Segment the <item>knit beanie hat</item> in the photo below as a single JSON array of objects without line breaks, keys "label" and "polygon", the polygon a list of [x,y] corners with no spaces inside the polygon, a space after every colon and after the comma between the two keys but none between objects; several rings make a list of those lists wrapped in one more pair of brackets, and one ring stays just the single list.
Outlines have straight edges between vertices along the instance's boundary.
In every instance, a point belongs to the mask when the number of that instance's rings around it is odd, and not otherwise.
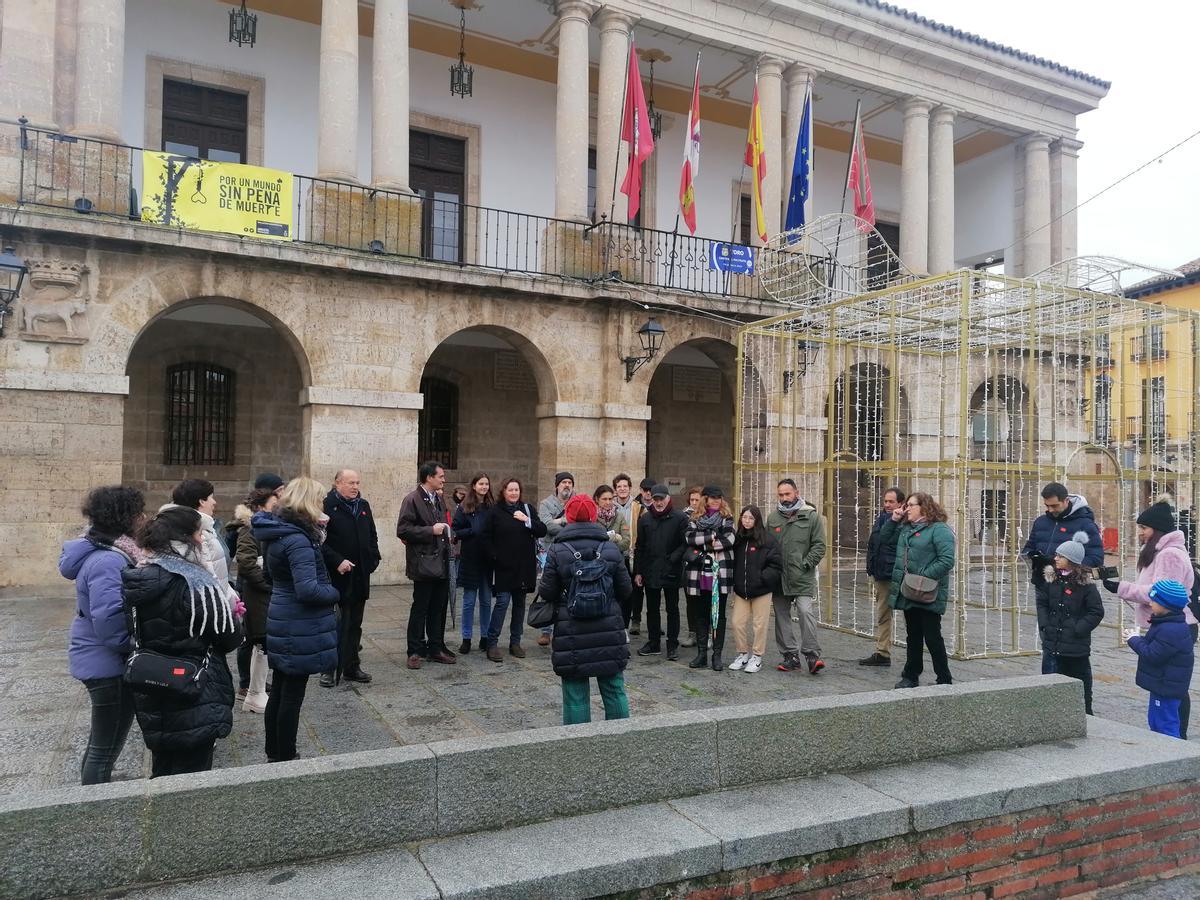
[{"label": "knit beanie hat", "polygon": [[1182,610],[1187,604],[1189,600],[1189,593],[1187,588],[1178,581],[1170,580],[1159,580],[1154,583],[1149,592],[1149,599],[1163,606],[1173,610]]},{"label": "knit beanie hat", "polygon": [[556,491],[562,481],[570,479],[574,484],[574,476],[569,472],[557,472],[554,477],[554,486]]},{"label": "knit beanie hat", "polygon": [[278,475],[273,473],[261,473],[255,480],[253,487],[257,489],[273,491],[281,487],[285,484],[284,480]]},{"label": "knit beanie hat", "polygon": [[1089,537],[1084,531],[1077,531],[1071,539],[1060,544],[1055,551],[1056,555],[1061,556],[1077,566],[1082,565],[1085,555],[1085,545],[1089,542]]},{"label": "knit beanie hat", "polygon": [[567,503],[565,509],[565,516],[568,523],[583,522],[595,522],[597,514],[597,506],[591,497],[586,494],[575,494]]},{"label": "knit beanie hat", "polygon": [[1165,502],[1157,502],[1142,512],[1136,519],[1136,524],[1149,527],[1160,533],[1169,533],[1175,531],[1177,526],[1174,514],[1169,504]]}]

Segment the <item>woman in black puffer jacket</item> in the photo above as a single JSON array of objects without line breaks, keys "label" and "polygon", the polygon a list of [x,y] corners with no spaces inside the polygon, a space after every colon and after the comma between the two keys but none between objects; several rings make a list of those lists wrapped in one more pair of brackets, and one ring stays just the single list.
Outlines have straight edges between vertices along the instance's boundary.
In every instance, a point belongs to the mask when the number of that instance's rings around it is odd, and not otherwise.
[{"label": "woman in black puffer jacket", "polygon": [[[767,624],[771,615],[773,594],[780,589],[782,577],[782,556],[780,546],[767,532],[762,514],[757,506],[748,505],[740,512],[734,551],[734,562],[732,628],[738,655],[728,668],[753,674],[761,670],[766,644]],[[747,639],[747,625],[751,629],[751,637]]]},{"label": "woman in black puffer jacket", "polygon": [[[622,674],[629,660],[629,647],[621,607],[632,592],[632,583],[621,552],[609,538],[604,528],[595,523],[597,509],[594,501],[586,493],[571,497],[564,512],[567,522],[549,547],[539,587],[539,597],[557,607],[552,643],[552,666],[562,680],[564,725],[590,721],[590,678],[595,677],[603,700],[606,719],[629,718],[629,707]],[[566,603],[576,563],[575,552],[585,561],[594,559],[597,552],[608,565],[614,593],[606,613],[598,618],[582,619],[571,616]]]},{"label": "woman in black puffer jacket", "polygon": [[182,507],[168,507],[146,523],[139,537],[139,544],[149,555],[145,566],[122,571],[125,610],[130,622],[130,631],[140,649],[204,663],[207,668],[198,700],[177,699],[156,694],[134,693],[137,720],[147,746],[153,754],[152,777],[210,770],[216,739],[228,736],[232,727],[233,683],[224,655],[242,644],[242,625],[226,601],[224,591],[200,560],[204,538],[199,511]]}]

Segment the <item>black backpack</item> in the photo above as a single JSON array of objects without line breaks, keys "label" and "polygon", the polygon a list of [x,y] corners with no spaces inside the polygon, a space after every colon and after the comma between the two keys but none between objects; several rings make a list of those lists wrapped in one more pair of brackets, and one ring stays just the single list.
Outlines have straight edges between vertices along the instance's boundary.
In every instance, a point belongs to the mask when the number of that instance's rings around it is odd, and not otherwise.
[{"label": "black backpack", "polygon": [[566,593],[566,605],[568,613],[574,619],[593,619],[602,617],[607,613],[615,595],[612,577],[608,562],[602,559],[601,553],[602,545],[594,547],[592,560],[584,560],[581,553],[569,543],[563,542],[565,547],[573,554],[573,566],[570,583]]}]

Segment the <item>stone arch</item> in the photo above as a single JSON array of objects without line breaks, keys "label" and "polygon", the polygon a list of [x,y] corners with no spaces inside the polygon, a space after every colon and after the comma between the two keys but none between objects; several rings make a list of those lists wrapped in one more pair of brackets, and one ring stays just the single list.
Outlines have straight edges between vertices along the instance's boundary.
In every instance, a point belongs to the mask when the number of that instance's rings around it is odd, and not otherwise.
[{"label": "stone arch", "polygon": [[969,442],[972,458],[1004,462],[1017,462],[1022,459],[1030,433],[1030,393],[1021,380],[1012,375],[997,375],[989,377],[978,385],[972,393],[968,408],[970,433]]},{"label": "stone arch", "polygon": [[[451,330],[432,348],[418,374],[417,390],[425,394],[418,418],[417,456],[438,460],[446,466],[448,484],[465,483],[475,471],[486,471],[494,481],[510,475],[520,478],[536,494],[542,446],[540,431],[543,414],[557,402],[558,386],[553,369],[540,348],[523,335],[502,325],[482,324]],[[435,385],[432,379],[454,386],[452,398],[441,391],[431,392]]]},{"label": "stone arch", "polygon": [[[143,488],[151,503],[164,500],[172,485],[186,477],[204,477],[217,487],[220,516],[228,518],[257,473],[270,470],[288,478],[307,470],[307,451],[301,395],[311,382],[310,360],[292,331],[274,316],[249,303],[226,297],[196,297],[171,305],[155,314],[137,331],[124,364],[130,387],[124,409],[122,481]],[[189,370],[195,366],[222,373],[220,398],[214,403],[212,380]]]},{"label": "stone arch", "polygon": [[439,348],[467,333],[491,336],[506,343],[519,353],[530,369],[536,382],[539,403],[556,403],[560,397],[559,387],[554,365],[540,346],[529,339],[519,328],[519,323],[514,322],[512,326],[495,323],[463,323],[459,322],[437,330],[430,336],[426,345],[429,349],[424,360],[416,360],[420,365],[414,365],[412,375],[417,381],[405,390],[419,390],[419,382]]}]

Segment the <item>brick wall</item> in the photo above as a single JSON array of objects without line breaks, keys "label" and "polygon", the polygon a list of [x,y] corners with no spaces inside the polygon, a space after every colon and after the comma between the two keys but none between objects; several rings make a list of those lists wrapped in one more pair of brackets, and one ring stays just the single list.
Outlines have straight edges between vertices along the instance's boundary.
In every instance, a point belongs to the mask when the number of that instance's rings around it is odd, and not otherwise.
[{"label": "brick wall", "polygon": [[[1200,866],[1200,783],[1186,782],[970,822],[719,874],[673,885],[671,896],[702,900],[737,897],[858,898],[968,897],[977,900],[1008,897],[1056,899]],[[664,884],[635,895],[640,898],[663,897]]]},{"label": "brick wall", "polygon": [[[288,479],[300,474],[303,457],[302,415],[298,400],[303,380],[290,348],[272,329],[160,319],[146,330],[132,351],[128,366],[130,389],[125,408],[123,482],[144,489],[150,509],[168,500],[172,487],[186,477],[202,477],[214,483],[218,499],[217,517],[228,519],[258,473],[271,470]],[[165,388],[167,366],[187,362],[209,362],[235,371],[234,461],[230,466],[168,466],[163,464],[166,423]],[[313,472],[313,476],[328,486],[334,472]]]}]

